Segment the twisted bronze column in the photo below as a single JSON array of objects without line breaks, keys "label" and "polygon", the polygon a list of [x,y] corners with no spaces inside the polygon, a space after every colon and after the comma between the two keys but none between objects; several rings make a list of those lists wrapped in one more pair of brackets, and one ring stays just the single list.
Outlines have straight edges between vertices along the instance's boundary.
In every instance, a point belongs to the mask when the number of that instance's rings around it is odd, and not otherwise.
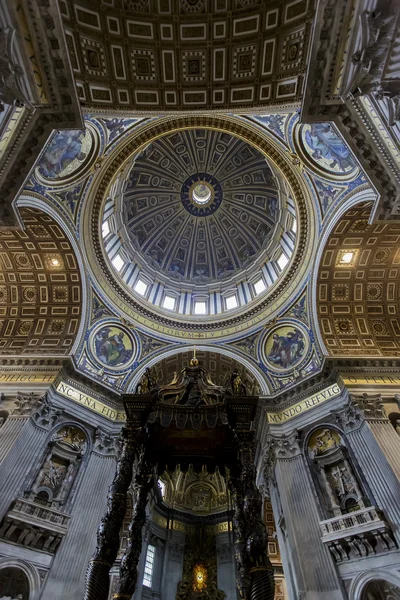
[{"label": "twisted bronze column", "polygon": [[256,485],[256,470],[254,465],[255,447],[255,432],[241,432],[236,434],[238,457],[237,469],[229,479],[229,485],[232,495],[234,511],[233,520],[234,543],[237,568],[237,587],[241,600],[273,600],[275,591],[273,568],[268,556],[268,538],[266,528],[262,518],[262,496]]},{"label": "twisted bronze column", "polygon": [[107,600],[109,591],[109,571],[116,559],[120,543],[120,531],[126,511],[127,492],[132,480],[134,459],[136,453],[143,443],[142,430],[131,431],[132,429],[125,428],[121,431],[120,440],[122,444],[120,455],[118,459],[115,476],[108,492],[106,513],[100,523],[97,534],[97,545],[96,550],[87,568],[84,600]]},{"label": "twisted bronze column", "polygon": [[134,488],[137,492],[134,504],[132,520],[130,524],[127,545],[124,555],[121,561],[120,572],[120,576],[116,591],[113,595],[113,600],[131,600],[132,596],[135,591],[138,577],[138,572],[137,568],[142,548],[142,529],[146,520],[146,510],[149,493],[154,483],[154,469],[147,459],[146,453],[144,450],[138,462],[134,482]]}]

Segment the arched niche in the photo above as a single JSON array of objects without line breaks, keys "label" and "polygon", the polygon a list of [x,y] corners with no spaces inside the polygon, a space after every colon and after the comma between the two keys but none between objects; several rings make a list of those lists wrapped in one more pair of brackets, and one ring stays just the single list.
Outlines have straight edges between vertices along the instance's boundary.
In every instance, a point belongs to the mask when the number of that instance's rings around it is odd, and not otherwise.
[{"label": "arched niche", "polygon": [[[246,393],[250,395],[268,395],[269,391],[266,379],[258,367],[247,358],[229,348],[230,349],[205,345],[196,346],[196,356],[199,360],[199,364],[210,373],[212,381],[217,385],[225,385],[233,372],[238,372],[243,383],[247,382]],[[154,375],[159,378],[160,383],[167,384],[172,380],[174,372],[178,372],[188,364],[193,355],[194,347],[186,345],[162,352],[144,363],[135,373],[129,382],[127,392],[132,394],[141,380],[147,369],[151,369]]]},{"label": "arched niche", "polygon": [[383,579],[377,579],[379,580],[374,580],[367,583],[362,593],[361,600],[400,600],[400,587],[388,582]]},{"label": "arched niche", "polygon": [[309,433],[306,440],[307,453],[310,469],[320,502],[321,508],[325,518],[331,518],[360,510],[372,504],[366,493],[363,483],[358,474],[356,466],[349,452],[344,435],[336,429],[328,426],[319,426]]},{"label": "arched niche", "polygon": [[30,588],[28,578],[24,571],[17,567],[10,567],[0,568],[0,600],[30,600]]},{"label": "arched niche", "polygon": [[36,503],[55,508],[60,508],[65,505],[86,453],[88,445],[87,435],[83,429],[74,424],[63,424],[54,431],[48,444],[42,460],[41,466],[34,479],[30,489],[27,493],[29,499]]}]

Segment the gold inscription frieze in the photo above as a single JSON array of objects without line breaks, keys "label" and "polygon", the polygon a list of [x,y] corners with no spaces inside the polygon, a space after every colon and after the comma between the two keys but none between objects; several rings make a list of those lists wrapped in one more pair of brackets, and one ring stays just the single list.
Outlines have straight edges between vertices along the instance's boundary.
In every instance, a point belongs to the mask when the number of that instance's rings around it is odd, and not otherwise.
[{"label": "gold inscription frieze", "polygon": [[125,421],[126,416],[124,411],[118,411],[95,398],[64,382],[60,382],[55,390],[62,396],[65,397],[106,418],[112,421]]},{"label": "gold inscription frieze", "polygon": [[39,383],[51,384],[57,376],[59,368],[56,372],[49,372],[45,373],[41,372],[32,372],[10,371],[0,371],[0,383],[8,383],[12,384],[16,383],[21,384],[41,384]]},{"label": "gold inscription frieze", "polygon": [[335,383],[321,391],[301,401],[289,408],[279,413],[267,413],[267,418],[269,423],[277,424],[281,424],[304,413],[305,412],[333,398],[340,396],[341,392],[339,385]]},{"label": "gold inscription frieze", "polygon": [[378,374],[370,375],[358,374],[350,375],[346,374],[342,374],[342,378],[345,385],[349,387],[362,386],[400,386],[400,377],[393,374]]}]

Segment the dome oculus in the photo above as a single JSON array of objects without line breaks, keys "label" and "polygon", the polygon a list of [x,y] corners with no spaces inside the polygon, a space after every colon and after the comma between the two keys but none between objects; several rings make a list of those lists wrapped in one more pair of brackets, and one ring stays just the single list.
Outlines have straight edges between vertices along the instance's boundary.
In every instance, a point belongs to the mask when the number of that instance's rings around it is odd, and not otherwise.
[{"label": "dome oculus", "polygon": [[212,195],[212,188],[205,182],[200,182],[194,186],[191,191],[191,198],[194,203],[201,205],[207,204],[210,200]]}]

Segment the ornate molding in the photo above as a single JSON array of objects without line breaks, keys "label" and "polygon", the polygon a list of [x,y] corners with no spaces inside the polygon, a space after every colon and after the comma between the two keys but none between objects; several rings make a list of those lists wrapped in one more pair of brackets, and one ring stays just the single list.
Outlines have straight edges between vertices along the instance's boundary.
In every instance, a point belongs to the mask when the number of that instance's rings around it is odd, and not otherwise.
[{"label": "ornate molding", "polygon": [[385,421],[389,422],[381,395],[375,396],[370,396],[365,393],[361,396],[353,395],[350,396],[352,401],[357,408],[364,413],[365,420],[374,420]]},{"label": "ornate molding", "polygon": [[364,421],[364,417],[362,413],[356,405],[352,402],[340,410],[332,412],[332,416],[335,423],[346,433],[359,429]]},{"label": "ornate molding", "polygon": [[60,421],[60,417],[64,414],[64,410],[60,410],[53,406],[49,400],[47,399],[47,395],[45,395],[42,400],[34,411],[31,416],[32,420],[36,426],[47,431],[56,425]]},{"label": "ornate molding", "polygon": [[29,417],[33,411],[38,408],[41,402],[43,402],[43,396],[39,396],[33,392],[26,394],[18,392],[15,402],[15,407],[12,412],[12,416],[22,416]]},{"label": "ornate molding", "polygon": [[269,447],[269,453],[272,452],[276,460],[285,459],[290,459],[298,456],[302,454],[301,443],[301,438],[298,431],[294,430],[293,432],[287,435],[277,436],[270,434],[267,438],[267,443]]}]

